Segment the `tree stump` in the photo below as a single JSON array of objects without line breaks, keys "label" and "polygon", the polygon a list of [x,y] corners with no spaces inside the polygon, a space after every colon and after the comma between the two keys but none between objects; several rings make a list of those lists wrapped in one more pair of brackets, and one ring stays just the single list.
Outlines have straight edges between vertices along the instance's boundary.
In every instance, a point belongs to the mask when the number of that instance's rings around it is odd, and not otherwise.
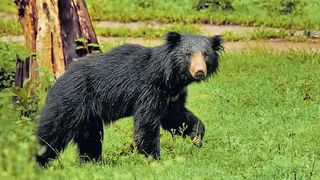
[{"label": "tree stump", "polygon": [[67,66],[76,58],[84,56],[89,53],[96,51],[100,52],[97,40],[86,5],[85,0],[14,0],[18,10],[19,20],[22,26],[26,42],[27,47],[31,55],[24,61],[17,59],[16,72],[16,85],[22,88],[24,79],[33,78],[37,79],[42,77],[38,69],[45,68],[54,73],[56,79],[60,77],[64,72]]}]

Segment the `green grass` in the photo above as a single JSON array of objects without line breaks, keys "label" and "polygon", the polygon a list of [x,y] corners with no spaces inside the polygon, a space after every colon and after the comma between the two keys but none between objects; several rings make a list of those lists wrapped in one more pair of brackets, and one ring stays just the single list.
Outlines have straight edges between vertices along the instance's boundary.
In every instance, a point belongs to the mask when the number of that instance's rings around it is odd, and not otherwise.
[{"label": "green grass", "polygon": [[6,13],[13,14],[17,12],[16,7],[13,0],[2,0],[0,6],[0,12],[2,12]]},{"label": "green grass", "polygon": [[263,0],[259,1],[243,0],[237,0],[233,1],[234,10],[228,11],[223,11],[219,9],[210,9],[198,11],[196,10],[197,0],[185,0],[181,1],[161,0],[149,0],[145,2],[140,0],[125,0],[121,1],[113,0],[88,0],[89,9],[93,19],[98,20],[134,21],[156,21],[169,23],[173,22],[196,23],[231,24],[235,24],[255,26],[266,26],[292,28],[305,29],[320,29],[320,16],[318,12],[320,11],[320,3],[316,0],[299,0],[296,4],[296,8],[293,12],[285,14],[281,14],[281,0]]},{"label": "green grass", "polygon": [[[129,37],[136,38],[155,39],[159,39],[163,38],[166,33],[170,31],[174,31],[187,34],[200,35],[209,35],[205,33],[209,33],[203,31],[195,25],[172,25],[160,28],[144,27],[135,28],[121,27],[114,28],[110,27],[97,27],[95,28],[97,36],[110,37]],[[244,33],[238,33],[227,31],[221,34],[225,41],[239,41],[258,40],[277,39],[281,39],[291,41],[301,41],[299,42],[311,40],[311,38],[306,35],[297,35],[292,32],[283,29],[279,30],[272,29],[268,28],[260,28],[258,29]]]},{"label": "green grass", "polygon": [[[129,145],[132,141],[132,119],[128,118],[105,128],[105,139],[103,148],[104,164],[94,164],[90,163],[81,165],[76,161],[76,151],[74,145],[70,145],[60,158],[48,170],[41,170],[36,167],[32,156],[35,151],[34,125],[28,118],[20,118],[17,112],[12,109],[11,101],[7,98],[9,92],[0,92],[0,179],[125,179],[244,179],[299,179],[320,179],[320,83],[320,55],[309,52],[270,52],[262,49],[236,53],[228,52],[222,56],[220,73],[206,82],[192,85],[188,88],[189,92],[187,105],[206,125],[205,145],[201,148],[195,148],[188,139],[178,137],[174,141],[167,132],[161,131],[161,161],[150,161],[135,153],[128,153]],[[107,49],[113,46],[108,44],[101,47]]]},{"label": "green grass", "polygon": [[312,40],[307,36],[309,35],[303,35],[299,34],[299,35],[293,33],[282,29],[278,31],[273,29],[261,28],[262,29],[257,29],[252,31],[252,32],[243,33],[227,32],[222,33],[222,35],[225,41],[239,41],[258,40],[277,39],[281,39],[285,40],[299,42]]},{"label": "green grass", "polygon": [[[104,0],[89,0],[87,1],[91,17],[95,20],[137,21],[157,21],[165,23],[179,23],[173,25],[165,26],[160,28],[144,27],[133,29],[123,27],[115,28],[111,27],[107,28],[96,27],[97,34],[103,36],[126,37],[141,37],[149,39],[156,38],[162,38],[166,31],[175,31],[192,34],[204,34],[207,32],[201,32],[201,29],[195,25],[190,25],[190,23],[237,24],[255,26],[265,26],[303,29],[308,32],[313,29],[320,29],[320,17],[318,12],[320,11],[320,3],[315,0],[308,1],[304,0],[291,0],[297,2],[297,7],[294,12],[286,14],[279,13],[281,6],[280,1],[285,1],[287,0],[257,1],[241,0],[233,1],[232,6],[235,8],[231,11],[224,11],[220,9],[210,9],[198,11],[195,8],[198,1],[196,0],[173,1],[163,0],[158,1],[154,0],[143,1],[139,0],[130,0],[120,1],[112,0],[108,1]],[[311,39],[306,35],[294,35],[293,31],[283,29],[279,31],[263,28],[251,32],[242,34],[230,32],[224,32],[225,41],[240,41],[264,39],[279,38],[292,41],[307,41]],[[11,35],[22,35],[22,30],[20,24],[16,19],[7,19],[0,20],[0,36]],[[13,2],[9,0],[4,0],[0,12],[11,13],[15,11],[15,7]]]},{"label": "green grass", "polygon": [[106,27],[102,28],[102,27],[95,28],[96,32],[98,36],[105,36],[110,37],[108,36],[117,37],[130,37],[139,38],[152,39],[163,38],[166,33],[170,31],[173,31],[182,33],[199,35],[201,34],[201,30],[194,25],[187,25],[173,24],[175,25],[171,25],[159,28],[145,27],[139,27],[134,29],[125,27],[111,28],[113,27]]},{"label": "green grass", "polygon": [[16,56],[19,55],[22,59],[27,57],[27,49],[22,44],[18,43],[8,43],[0,41],[0,58],[1,56],[0,64],[0,68],[4,68],[7,71],[13,71],[15,70],[15,66]]},{"label": "green grass", "polygon": [[[137,28],[121,27],[100,27],[95,25],[95,30],[98,36],[111,37],[130,37],[135,38],[156,39],[163,38],[164,34],[169,31],[174,31],[187,34],[202,35],[209,32],[203,32],[200,27],[196,25],[180,24],[173,24],[171,25],[164,25],[159,28],[155,28],[151,26],[142,26]],[[273,29],[261,28],[250,32],[243,33],[225,32],[222,34],[225,41],[237,41],[256,40],[269,39],[274,38],[283,39],[291,41],[307,41],[311,39],[306,35],[297,35],[287,30],[282,29],[278,31]],[[11,35],[21,35],[22,33],[21,25],[17,21],[5,19],[6,20],[0,20],[0,36]]]},{"label": "green grass", "polygon": [[0,19],[0,36],[13,35],[21,35],[23,33],[22,28],[20,24],[17,19]]},{"label": "green grass", "polygon": [[[320,29],[320,2],[317,0],[261,0],[257,1],[247,0],[232,0],[233,10],[226,11],[222,11],[220,7],[198,11],[197,12],[196,7],[199,1],[197,0],[182,0],[178,1],[166,0],[124,0],[120,1],[116,0],[87,0],[87,2],[92,19],[97,20],[135,21],[156,21],[169,23],[173,22],[186,23],[202,23],[225,24],[236,24],[254,26],[266,26],[290,28],[305,29]],[[0,12],[11,13],[16,13],[16,9],[12,0],[1,0]],[[291,12],[283,13],[283,9],[289,8],[286,6],[281,4],[281,2],[293,2],[295,5],[295,9]]]}]

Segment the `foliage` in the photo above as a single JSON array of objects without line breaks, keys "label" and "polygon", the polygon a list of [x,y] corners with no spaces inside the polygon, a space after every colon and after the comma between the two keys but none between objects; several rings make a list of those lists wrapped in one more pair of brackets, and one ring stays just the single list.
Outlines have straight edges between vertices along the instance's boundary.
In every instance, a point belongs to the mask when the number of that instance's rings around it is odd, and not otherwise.
[{"label": "foliage", "polygon": [[[297,13],[302,13],[304,6],[305,8],[306,2],[302,5],[298,3],[301,3],[300,0],[281,0],[280,4],[280,8],[279,12],[282,14]],[[297,8],[299,7],[300,9],[298,10]]]},{"label": "foliage", "polygon": [[200,0],[197,6],[197,10],[199,10],[209,8],[213,10],[217,10],[215,9],[222,10],[232,10],[234,9],[232,5],[232,0]]},{"label": "foliage", "polygon": [[8,43],[0,41],[0,56],[1,58],[0,63],[0,67],[5,69],[5,71],[14,71],[15,69],[15,63],[16,57],[17,55],[26,56],[27,54],[27,50],[20,44],[12,43]]},{"label": "foliage", "polygon": [[10,87],[14,81],[15,61],[18,54],[18,53],[21,55],[25,55],[27,50],[20,45],[18,44],[10,44],[3,42],[0,41],[0,58],[1,56],[0,65],[0,92],[3,88]]},{"label": "foliage", "polygon": [[18,35],[22,34],[22,30],[21,26],[18,22],[17,19],[12,19],[8,18],[10,19],[0,19],[0,36],[9,35]]},{"label": "foliage", "polygon": [[45,101],[45,95],[47,91],[50,87],[54,80],[54,75],[48,70],[44,69],[40,69],[41,78],[38,79],[40,80],[30,79],[26,80],[23,85],[23,88],[13,86],[11,89],[13,96],[16,96],[15,106],[15,110],[19,112],[20,112],[21,116],[30,118],[34,121],[36,121],[39,117],[40,111],[40,107],[42,107]]},{"label": "foliage", "polygon": [[0,68],[0,91],[5,88],[10,87],[11,87],[14,81],[14,72],[9,72],[5,71],[5,69],[1,67]]},{"label": "foliage", "polygon": [[88,54],[91,54],[100,53],[100,48],[98,44],[90,42],[90,40],[86,38],[79,38],[75,40],[76,46],[76,48],[75,49],[78,56],[78,57],[82,57]]}]

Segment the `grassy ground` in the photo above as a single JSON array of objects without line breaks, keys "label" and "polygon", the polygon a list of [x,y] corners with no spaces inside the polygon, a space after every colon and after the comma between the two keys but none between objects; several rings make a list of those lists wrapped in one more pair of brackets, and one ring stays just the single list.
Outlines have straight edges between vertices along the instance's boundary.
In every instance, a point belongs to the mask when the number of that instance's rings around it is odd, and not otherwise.
[{"label": "grassy ground", "polygon": [[[205,35],[209,36],[212,35],[212,32],[205,32],[203,31],[195,25],[179,25],[172,25],[165,27],[159,28],[145,27],[141,27],[134,29],[126,27],[120,27],[116,28],[108,27],[96,27],[95,29],[98,36],[109,37],[130,37],[134,38],[157,39],[162,39],[165,33],[169,31],[174,31],[187,34],[200,35]],[[222,35],[225,41],[240,41],[255,40],[280,39],[291,41],[297,41],[302,42],[312,40],[306,35],[298,35],[289,32],[285,30],[276,30],[268,28],[261,28],[249,32],[243,33],[237,33],[229,31],[223,32]]]},{"label": "grassy ground", "polygon": [[[89,6],[90,12],[93,19],[98,20],[136,21],[142,20],[145,21],[176,22],[194,23],[195,22],[211,23],[216,24],[237,24],[255,26],[267,26],[291,28],[306,29],[306,28],[315,29],[320,29],[320,16],[319,18],[320,5],[319,1],[315,0],[262,0],[258,1],[244,0],[231,0],[232,9],[224,10],[222,6],[218,6],[203,10],[197,11],[196,8],[199,1],[195,0],[172,1],[170,0],[125,0],[121,1],[113,0],[88,0],[87,2]],[[228,0],[215,0],[222,3]]]},{"label": "grassy ground", "polygon": [[20,35],[24,32],[22,32],[22,28],[17,19],[1,19],[0,22],[0,36],[13,35]]},{"label": "grassy ground", "polygon": [[222,35],[225,41],[239,41],[258,40],[278,39],[279,39],[297,42],[309,41],[311,40],[309,36],[308,38],[308,35],[303,35],[299,34],[299,35],[283,30],[279,30],[279,31],[271,29],[265,28],[260,28],[262,29],[257,29],[251,32],[245,33],[226,32],[222,33]]},{"label": "grassy ground", "polygon": [[148,27],[139,27],[134,29],[126,27],[121,27],[115,28],[109,27],[103,28],[105,27],[96,27],[95,29],[98,36],[115,37],[130,37],[139,38],[152,39],[156,39],[163,38],[166,33],[166,32],[173,31],[189,34],[202,34],[200,29],[193,25],[174,24],[167,26],[158,28]]},{"label": "grassy ground", "polygon": [[[189,24],[193,23],[233,24],[256,26],[268,26],[286,28],[304,29],[305,34],[295,35],[292,30],[275,30],[262,28],[255,31],[241,34],[232,32],[227,32],[223,33],[226,41],[240,41],[279,38],[292,41],[306,41],[310,40],[310,31],[320,29],[320,17],[318,12],[320,11],[320,3],[315,0],[274,0],[270,1],[264,0],[260,1],[238,0],[215,0],[221,2],[231,2],[232,9],[224,10],[219,6],[198,11],[196,8],[199,1],[195,0],[174,1],[164,0],[159,1],[153,0],[144,1],[138,0],[130,0],[120,1],[112,0],[108,1],[104,0],[87,0],[87,2],[91,16],[95,20],[133,21],[155,21],[167,23],[175,23],[174,25],[164,26],[160,28],[144,27],[133,29],[122,27],[117,28],[109,27],[107,28],[95,27],[97,34],[103,36],[126,37],[142,37],[150,39],[163,37],[164,32],[171,31],[194,34],[205,34],[208,32],[203,32],[199,26]],[[2,18],[0,21],[0,36],[11,35],[19,35],[23,33],[17,19],[7,18]],[[15,13],[15,7],[13,1],[9,0],[4,0],[1,3],[0,12],[9,13]],[[293,7],[291,11],[283,13],[283,10],[288,10],[289,7],[288,2],[293,2]]]},{"label": "grassy ground", "polygon": [[[204,146],[200,149],[193,146],[189,140],[178,137],[174,140],[170,137],[169,133],[161,132],[161,151],[162,159],[158,161],[150,161],[135,153],[128,153],[129,145],[132,141],[132,118],[123,120],[105,129],[105,139],[103,148],[104,164],[85,164],[81,165],[76,162],[76,151],[74,146],[70,145],[59,160],[55,161],[53,166],[46,170],[41,170],[36,167],[32,155],[35,150],[34,125],[31,119],[25,118],[20,118],[18,112],[12,109],[11,101],[7,98],[11,91],[0,92],[0,179],[149,179],[209,179],[213,178],[220,179],[297,179],[320,178],[320,84],[320,55],[306,52],[290,52],[278,53],[259,50],[246,51],[248,52],[235,53],[227,52],[222,58],[220,71],[218,75],[204,83],[194,84],[188,88],[189,94],[187,106],[206,123],[206,134]],[[112,45],[103,45],[104,50],[109,49]],[[15,45],[11,49],[18,49]]]},{"label": "grassy ground", "polygon": [[[243,179],[320,179],[320,70],[320,54],[306,52],[270,52],[262,50],[251,50],[246,52],[228,52],[223,55],[219,74],[206,82],[190,86],[187,106],[206,124],[205,145],[200,149],[193,146],[189,140],[178,137],[174,139],[167,132],[161,131],[161,161],[150,161],[135,153],[129,153],[129,146],[132,141],[132,119],[128,118],[105,128],[105,139],[103,149],[104,160],[102,164],[79,164],[76,159],[76,149],[72,143],[57,161],[48,170],[41,170],[35,164],[33,155],[36,150],[34,132],[37,114],[32,118],[21,117],[19,111],[28,108],[30,104],[13,108],[10,97],[14,94],[12,90],[0,91],[0,179],[192,179]],[[92,18],[100,20],[139,21],[137,20],[184,23],[188,25],[175,25],[176,31],[198,34],[199,30],[188,23],[200,22],[222,24],[232,24],[255,25],[303,29],[320,29],[320,3],[315,0],[300,0],[293,12],[282,14],[280,0],[263,1],[236,0],[232,1],[233,10],[224,10],[218,7],[211,9],[196,11],[197,0],[169,1],[143,0],[87,0]],[[108,29],[97,29],[98,34],[103,35],[154,38],[162,37],[164,31],[170,30],[165,28],[155,30],[146,28],[132,31],[122,28],[110,28]],[[26,57],[26,50],[20,45],[0,42],[0,66],[7,71],[14,70],[16,53]],[[226,40],[241,40],[271,38],[278,35],[285,39],[292,35],[283,32],[277,33],[265,30],[244,35],[228,33],[224,34]],[[0,35],[21,34],[16,21],[1,19],[0,24]],[[16,13],[11,0],[1,0],[0,12]],[[41,108],[45,95],[46,86],[40,86],[37,92],[40,97],[39,104]],[[119,44],[114,43],[100,45],[105,51]],[[33,93],[24,90],[23,96],[32,97]],[[31,103],[36,100],[31,98]]]},{"label": "grassy ground", "polygon": [[0,12],[8,13],[13,14],[17,12],[16,8],[15,7],[14,1],[8,0],[2,0],[0,6]]},{"label": "grassy ground", "polygon": [[[258,1],[244,0],[211,0],[221,4],[202,10],[197,10],[198,3],[206,0],[183,0],[179,1],[165,0],[125,0],[121,1],[115,0],[87,0],[87,2],[91,16],[95,20],[137,21],[149,21],[190,23],[202,23],[225,24],[235,24],[255,26],[266,26],[303,29],[320,29],[320,2],[317,0],[262,0]],[[11,13],[16,13],[15,6],[12,0],[1,0],[0,12]],[[230,2],[231,8],[224,8],[225,2]]]},{"label": "grassy ground", "polygon": [[[198,26],[194,25],[180,24],[173,24],[157,28],[144,26],[136,28],[122,27],[99,27],[95,25],[95,31],[98,36],[107,37],[130,37],[134,38],[155,39],[162,39],[165,33],[169,31],[174,31],[187,34],[200,35],[211,35],[213,32],[206,32],[202,30]],[[274,38],[292,41],[298,41],[302,42],[312,40],[307,34],[301,34],[297,35],[293,32],[287,31],[283,29],[281,30],[276,30],[268,28],[260,28],[253,31],[248,32],[244,33],[237,33],[229,31],[222,33],[225,41],[236,41],[259,40],[270,39]],[[0,36],[15,35],[22,35],[22,30],[20,25],[16,20],[0,20]]]}]

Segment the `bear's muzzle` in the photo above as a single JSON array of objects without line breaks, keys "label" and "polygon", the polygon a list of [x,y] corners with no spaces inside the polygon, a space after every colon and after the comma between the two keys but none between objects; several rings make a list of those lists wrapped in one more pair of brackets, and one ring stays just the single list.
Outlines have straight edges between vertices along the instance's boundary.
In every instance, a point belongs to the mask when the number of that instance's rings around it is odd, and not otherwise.
[{"label": "bear's muzzle", "polygon": [[192,77],[197,80],[204,80],[207,74],[207,66],[205,62],[205,58],[202,52],[197,52],[192,55],[191,60],[189,71]]}]

